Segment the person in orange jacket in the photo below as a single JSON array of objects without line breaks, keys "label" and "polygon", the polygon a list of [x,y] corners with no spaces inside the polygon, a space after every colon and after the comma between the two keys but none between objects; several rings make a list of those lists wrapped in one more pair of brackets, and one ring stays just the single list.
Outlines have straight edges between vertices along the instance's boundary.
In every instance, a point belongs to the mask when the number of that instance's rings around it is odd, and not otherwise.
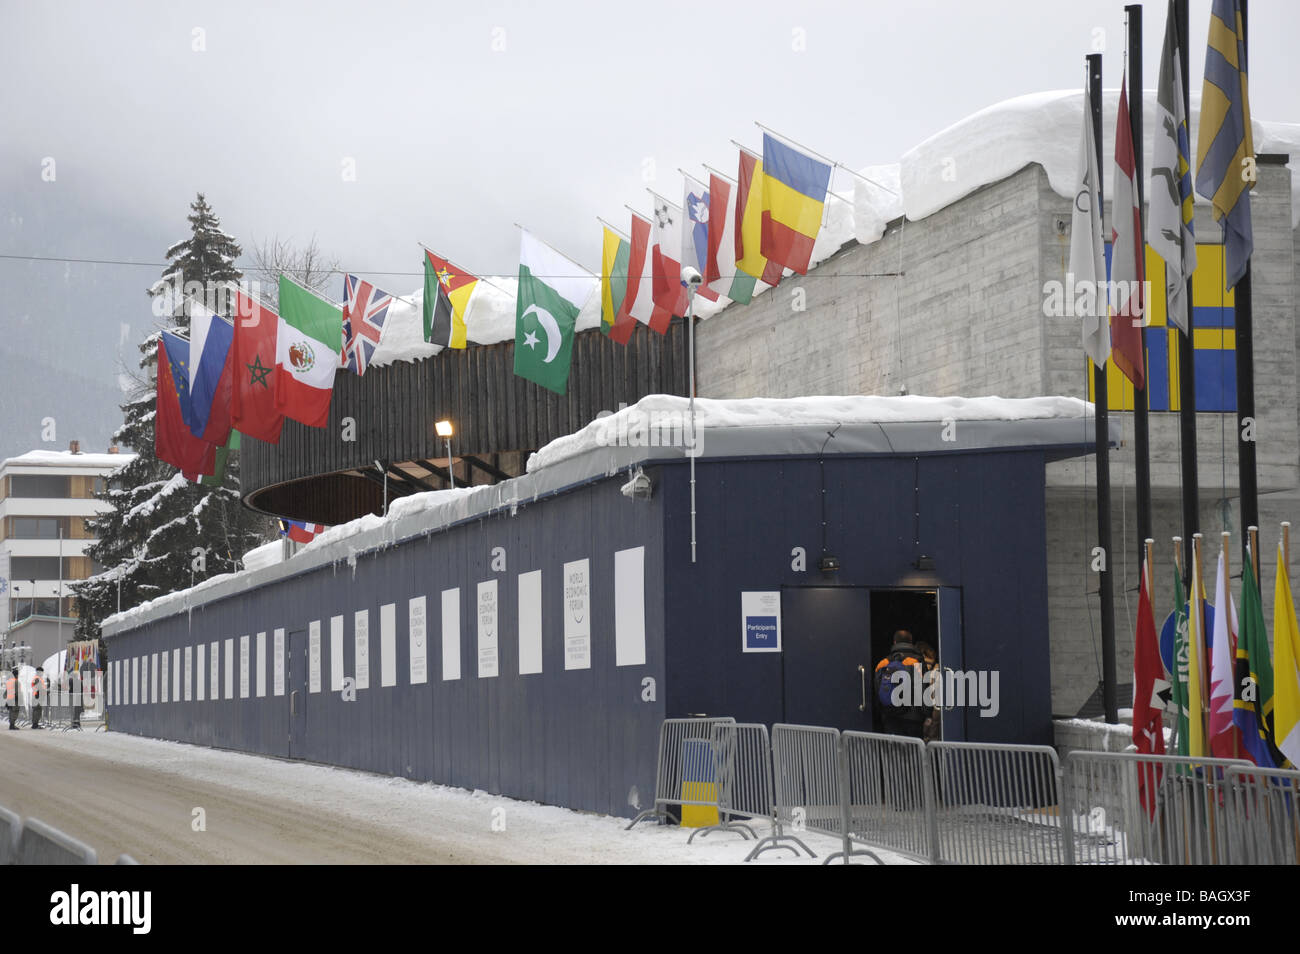
[{"label": "person in orange jacket", "polygon": [[42,705],[47,693],[47,685],[44,675],[43,667],[37,667],[31,686],[32,690],[32,729],[41,729],[40,720]]},{"label": "person in orange jacket", "polygon": [[5,701],[8,708],[9,722],[9,730],[17,729],[16,720],[18,712],[18,680],[19,670],[15,667],[6,681],[5,694]]}]

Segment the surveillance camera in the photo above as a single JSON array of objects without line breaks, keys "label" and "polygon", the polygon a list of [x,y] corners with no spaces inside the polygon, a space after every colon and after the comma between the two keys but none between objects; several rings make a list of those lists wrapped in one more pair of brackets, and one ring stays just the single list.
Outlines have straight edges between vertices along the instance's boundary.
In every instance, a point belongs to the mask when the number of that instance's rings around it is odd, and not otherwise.
[{"label": "surveillance camera", "polygon": [[692,266],[687,265],[682,267],[681,272],[681,280],[690,285],[698,285],[702,283],[702,276],[700,272]]},{"label": "surveillance camera", "polygon": [[639,467],[634,476],[625,484],[621,488],[621,493],[630,499],[648,499],[652,496],[653,488],[651,480]]}]

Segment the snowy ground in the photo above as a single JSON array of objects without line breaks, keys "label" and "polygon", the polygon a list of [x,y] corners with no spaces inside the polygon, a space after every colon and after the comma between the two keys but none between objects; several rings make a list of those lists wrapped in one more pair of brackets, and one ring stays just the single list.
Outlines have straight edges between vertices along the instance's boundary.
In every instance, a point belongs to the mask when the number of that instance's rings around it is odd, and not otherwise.
[{"label": "snowy ground", "polygon": [[[105,863],[126,852],[143,863],[379,863],[740,864],[754,842],[717,832],[687,845],[689,830],[646,823],[624,832],[628,820],[583,813],[453,788],[347,770],[105,732],[11,731],[0,727],[0,806],[47,822],[94,846]],[[839,846],[838,840],[805,832],[802,837],[820,857],[795,859],[788,851],[769,851],[751,865],[815,864]],[[205,830],[194,831],[195,809],[202,808]],[[889,863],[912,863],[885,852],[877,852]]]}]

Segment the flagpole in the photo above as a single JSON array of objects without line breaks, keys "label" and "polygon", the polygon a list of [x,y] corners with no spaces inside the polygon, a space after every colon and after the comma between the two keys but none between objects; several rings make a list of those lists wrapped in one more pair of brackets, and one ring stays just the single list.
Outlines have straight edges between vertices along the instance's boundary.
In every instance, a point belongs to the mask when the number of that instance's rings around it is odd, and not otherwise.
[{"label": "flagpole", "polygon": [[730,143],[738,148],[742,151],[757,159],[761,159],[760,155],[752,149],[738,142],[738,141],[731,138]]},{"label": "flagpole", "polygon": [[[1180,607],[1175,605],[1174,609],[1175,631],[1174,647],[1171,656],[1171,683],[1175,687],[1181,684],[1177,651],[1177,619]],[[1173,733],[1171,739],[1172,753],[1178,753],[1179,732],[1184,700],[1180,702],[1175,695],[1171,697],[1175,700]],[[1176,535],[1172,537],[1173,559],[1173,566],[1178,579],[1182,579],[1182,538]]]},{"label": "flagpole", "polygon": [[1208,744],[1206,716],[1206,670],[1208,661],[1205,652],[1205,625],[1204,604],[1199,595],[1204,586],[1204,574],[1202,560],[1202,534],[1198,532],[1193,536],[1193,591],[1190,597],[1196,613],[1197,632],[1189,651],[1197,653],[1197,680],[1198,702],[1196,716],[1199,722],[1202,745],[1207,751],[1193,754],[1198,757],[1206,757],[1208,753]]},{"label": "flagpole", "polygon": [[738,184],[736,179],[718,170],[707,164],[702,164],[703,168],[710,173],[718,176],[726,181],[731,185],[734,185]]},{"label": "flagpole", "polygon": [[[1197,456],[1197,429],[1195,412],[1193,279],[1190,273],[1186,279],[1187,313],[1187,331],[1177,335],[1179,361],[1180,423],[1183,529],[1186,550],[1184,567],[1186,573],[1191,571],[1193,538],[1199,529],[1199,494]],[[1174,8],[1178,23],[1178,44],[1181,69],[1183,108],[1190,129],[1188,10],[1188,0],[1174,0]]]},{"label": "flagpole", "polygon": [[[1097,480],[1099,545],[1102,552],[1099,586],[1102,644],[1102,688],[1106,722],[1118,724],[1117,669],[1112,571],[1111,567],[1114,557],[1111,526],[1111,494],[1109,464],[1108,387],[1106,363],[1093,366],[1095,415],[1094,421]],[[1101,54],[1088,54],[1086,60],[1097,169],[1102,170]],[[1102,181],[1097,182],[1097,201],[1104,204]]]},{"label": "flagpole", "polygon": [[611,224],[599,216],[596,216],[596,220],[606,228],[615,234],[622,240],[631,242],[631,240],[629,236],[625,234],[615,226]]},{"label": "flagpole", "polygon": [[471,274],[475,276],[476,280],[482,281],[504,293],[509,294],[505,289],[486,278],[460,266],[451,260],[440,255],[438,251],[427,246],[417,240],[417,245],[426,251],[431,253],[444,260],[449,265],[454,266],[467,274]]},{"label": "flagpole", "polygon": [[1259,574],[1260,570],[1258,550],[1258,527],[1253,525],[1248,528],[1248,538],[1249,556],[1255,577],[1257,587],[1260,591],[1260,595],[1262,600],[1262,585]]},{"label": "flagpole", "polygon": [[[1248,258],[1244,273],[1235,286],[1235,345],[1237,426],[1241,525],[1259,524],[1255,426],[1252,285],[1251,264]],[[1248,37],[1247,0],[1239,0],[1242,29],[1242,46],[1243,62],[1238,65],[1243,76],[1247,75]],[[1237,201],[1250,203],[1250,184]],[[1249,421],[1250,437],[1245,437]],[[1224,236],[1226,241],[1226,216]]]},{"label": "flagpole", "polygon": [[1285,521],[1280,524],[1281,530],[1285,564],[1289,576],[1289,565],[1290,561],[1289,544],[1289,535],[1290,523]]},{"label": "flagpole", "polygon": [[897,197],[902,197],[899,193],[879,182],[852,169],[841,163],[836,163],[837,167],[842,169],[851,175]]},{"label": "flagpole", "polygon": [[[527,232],[534,237],[534,239],[552,250],[578,269],[585,273],[585,277],[596,278],[601,277],[588,270],[575,261],[567,254],[544,240],[540,239],[535,233],[518,223],[514,223],[514,226],[522,231]],[[554,276],[557,277],[568,277],[566,276]]]},{"label": "flagpole", "polygon": [[820,153],[815,151],[791,138],[759,122],[755,121],[755,125],[760,129],[782,140],[786,143],[799,149],[810,155],[819,159],[832,167],[836,167],[840,165],[837,161]]},{"label": "flagpole", "polygon": [[341,310],[342,305],[327,298],[323,295],[317,292],[292,276],[280,271],[279,276],[288,280],[295,285],[317,298],[321,301]]}]

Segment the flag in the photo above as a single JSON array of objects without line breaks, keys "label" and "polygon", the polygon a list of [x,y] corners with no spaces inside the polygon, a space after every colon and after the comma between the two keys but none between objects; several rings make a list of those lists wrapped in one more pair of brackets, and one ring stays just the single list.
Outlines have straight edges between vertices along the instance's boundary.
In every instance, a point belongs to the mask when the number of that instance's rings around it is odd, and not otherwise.
[{"label": "flag", "polygon": [[1145,305],[1143,293],[1145,248],[1141,220],[1141,206],[1137,191],[1137,176],[1141,173],[1136,167],[1125,79],[1121,86],[1116,132],[1115,163],[1112,197],[1112,245],[1110,279],[1117,299],[1111,303],[1110,331],[1113,343],[1113,357],[1116,365],[1138,391],[1145,389],[1145,362],[1142,325]]},{"label": "flag", "polygon": [[219,487],[224,484],[226,468],[231,451],[238,451],[240,447],[240,435],[238,431],[230,429],[225,443],[215,449],[214,465],[212,473],[207,475],[201,475],[186,473],[185,477],[206,487]]},{"label": "flag", "polygon": [[342,313],[340,309],[282,275],[279,286],[279,301],[281,312],[277,334],[275,386],[277,406],[286,417],[314,427],[326,427],[335,374],[339,366],[342,337]]},{"label": "flag", "polygon": [[1253,237],[1246,163],[1255,161],[1247,85],[1246,37],[1237,0],[1214,0],[1210,20],[1203,91],[1200,110],[1197,154],[1200,162],[1196,179],[1196,191],[1212,202],[1215,219],[1222,224],[1226,259],[1226,288],[1233,288],[1244,275],[1253,249]]},{"label": "flag", "polygon": [[451,307],[450,333],[448,346],[457,349],[467,348],[467,326],[466,317],[470,301],[479,279],[460,269],[452,266],[450,262],[426,250],[426,271],[431,266],[438,281],[445,291]]},{"label": "flag", "polygon": [[803,275],[807,272],[814,243],[820,229],[832,166],[781,142],[766,132],[763,138],[761,218],[761,252],[770,259]]},{"label": "flag", "polygon": [[1210,754],[1220,758],[1240,758],[1241,746],[1234,722],[1234,682],[1236,647],[1236,613],[1226,579],[1226,553],[1221,550],[1217,571],[1215,600],[1214,631],[1211,648],[1210,691],[1208,735]]},{"label": "flag", "polygon": [[275,401],[275,373],[279,316],[239,291],[236,296],[236,316],[232,347],[234,354],[231,411],[231,425],[243,434],[278,445],[284,418]]},{"label": "flag", "polygon": [[1203,585],[1195,561],[1192,570],[1192,582],[1188,615],[1188,738],[1187,755],[1201,759],[1208,755],[1205,732],[1204,705],[1204,686],[1202,672],[1204,668],[1204,646]]},{"label": "flag", "polygon": [[653,293],[653,256],[651,244],[652,225],[649,221],[634,213],[631,217],[631,244],[630,248],[628,288],[623,307],[615,326],[625,329],[630,336],[631,328],[622,324],[622,319],[628,316],[662,334],[667,332],[672,316],[671,311],[655,305]]},{"label": "flag", "polygon": [[1190,659],[1189,610],[1184,594],[1181,576],[1175,565],[1174,613],[1175,619],[1173,657],[1173,671],[1171,675],[1171,704],[1174,708],[1176,723],[1176,755],[1185,756],[1189,754],[1189,667]]},{"label": "flag", "polygon": [[[1161,694],[1169,687],[1164,679],[1149,592],[1148,569],[1145,560],[1141,574],[1134,656],[1134,692],[1132,726],[1132,736],[1138,754],[1165,754],[1163,719],[1164,701]],[[1153,778],[1147,779],[1152,770],[1144,764],[1139,773],[1139,792],[1141,801],[1150,816],[1154,814],[1155,795],[1160,779],[1158,766]]]},{"label": "flag", "polygon": [[656,306],[667,311],[672,315],[685,316],[687,309],[686,289],[681,280],[680,250],[681,246],[682,210],[656,194],[651,193],[654,200],[652,262],[653,280],[652,284],[653,300]]},{"label": "flag", "polygon": [[438,278],[436,268],[427,252],[424,262],[424,290],[422,302],[422,309],[425,341],[448,349],[454,336],[454,310],[445,287]]},{"label": "flag", "polygon": [[[632,243],[607,226],[603,227],[601,287],[601,332],[621,344],[626,344],[636,320],[622,312],[629,287],[629,263]],[[622,315],[622,324],[617,323]]]},{"label": "flag", "polygon": [[1069,270],[1075,288],[1087,293],[1091,289],[1091,297],[1081,297],[1082,306],[1079,310],[1083,319],[1083,348],[1096,367],[1103,368],[1111,352],[1108,322],[1105,317],[1108,313],[1103,284],[1106,273],[1102,233],[1100,179],[1094,133],[1090,92],[1085,89],[1083,100],[1083,131],[1080,142],[1078,183],[1072,216]]},{"label": "flag", "polygon": [[233,377],[233,351],[234,327],[232,323],[208,310],[196,302],[191,303],[191,354],[197,356],[190,383],[190,397],[191,409],[190,428],[193,435],[219,447],[225,444],[229,436]]},{"label": "flag", "polygon": [[777,285],[782,278],[783,268],[778,262],[769,260],[762,251],[762,227],[763,219],[762,196],[763,166],[758,157],[742,149],[739,158],[735,227],[735,253],[737,269],[752,277],[769,285]]},{"label": "flag", "polygon": [[1189,329],[1187,283],[1196,267],[1197,258],[1193,225],[1193,198],[1188,127],[1184,109],[1181,66],[1185,52],[1179,48],[1175,2],[1170,0],[1160,66],[1157,96],[1157,115],[1148,203],[1147,243],[1165,263],[1165,291],[1168,321],[1187,335]]},{"label": "flag", "polygon": [[286,536],[292,541],[300,543],[308,543],[318,534],[327,529],[325,525],[282,519],[279,521],[280,527],[280,536]]},{"label": "flag", "polygon": [[[188,400],[188,385],[185,367],[188,363],[189,342],[169,332],[163,332],[158,346],[157,361],[156,408],[154,424],[155,457],[185,472],[207,474],[213,471],[216,448],[192,434],[183,417],[183,403]],[[186,393],[182,398],[182,388]]]},{"label": "flag", "polygon": [[1246,560],[1243,570],[1240,628],[1235,661],[1234,696],[1234,720],[1241,734],[1242,745],[1252,761],[1261,766],[1276,767],[1281,761],[1273,743],[1274,711],[1274,681],[1260,591],[1255,577],[1252,558]]},{"label": "flag", "polygon": [[1289,581],[1289,573],[1282,545],[1279,540],[1274,605],[1275,700],[1274,717],[1275,745],[1293,766],[1300,767],[1300,634]]},{"label": "flag", "polygon": [[385,321],[392,297],[361,278],[345,274],[342,334],[342,360],[351,371],[362,376],[381,340]]},{"label": "flag", "polygon": [[735,226],[738,218],[736,208],[738,189],[721,176],[711,173],[709,187],[709,215],[706,266],[702,271],[706,282],[711,290],[741,304],[748,304],[752,299],[756,279],[737,269],[736,258]]},{"label": "flag", "polygon": [[[708,233],[710,225],[710,199],[708,191],[701,183],[689,176],[684,176],[683,203],[683,218],[681,263],[695,268],[703,279],[707,271]],[[697,288],[696,294],[710,301],[717,301],[718,295],[702,282]]]},{"label": "flag", "polygon": [[599,280],[524,230],[521,241],[519,280],[516,307],[515,373],[561,395],[565,394],[570,367],[575,323],[579,312],[599,284]]}]

